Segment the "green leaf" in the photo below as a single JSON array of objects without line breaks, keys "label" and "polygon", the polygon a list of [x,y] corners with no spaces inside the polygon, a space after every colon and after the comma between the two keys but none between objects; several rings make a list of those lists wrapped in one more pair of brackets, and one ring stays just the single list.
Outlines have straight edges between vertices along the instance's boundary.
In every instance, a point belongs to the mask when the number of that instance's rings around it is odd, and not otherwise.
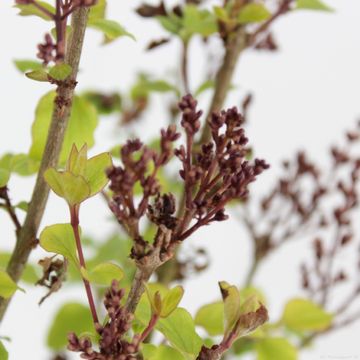
[{"label": "green leaf", "polygon": [[151,92],[161,92],[159,93],[174,92],[178,96],[180,96],[180,92],[177,87],[163,80],[153,80],[149,78],[146,74],[140,74],[138,80],[131,90],[131,98],[134,100],[144,97],[148,97]]},{"label": "green leaf", "polygon": [[136,41],[136,39],[134,35],[130,33],[121,25],[117,22],[116,21],[98,18],[99,19],[94,19],[89,22],[89,26],[95,29],[100,31],[104,34],[105,38],[104,39],[104,43],[109,43],[119,38],[124,36],[129,37],[135,41]]},{"label": "green leaf", "polygon": [[14,63],[16,67],[20,72],[24,73],[28,71],[41,70],[43,67],[42,63],[38,61],[34,60],[14,60]]},{"label": "green leaf", "polygon": [[177,308],[170,316],[164,319],[160,319],[157,324],[156,327],[167,339],[170,343],[174,347],[181,352],[188,358],[195,359],[199,353],[202,345],[203,344],[202,340],[195,330],[195,325],[193,320],[191,316],[188,311],[182,308]]},{"label": "green leaf", "polygon": [[332,12],[335,10],[333,9],[321,1],[319,0],[297,0],[296,7],[296,9],[314,10],[319,11],[323,11]]},{"label": "green leaf", "polygon": [[257,352],[257,360],[267,360],[271,359],[282,360],[297,360],[297,351],[295,347],[284,338],[265,338],[261,339],[257,342],[255,347]]},{"label": "green leaf", "polygon": [[174,34],[178,34],[180,31],[182,27],[182,19],[173,13],[171,13],[167,16],[157,16],[156,18],[159,22],[162,27],[169,32]]},{"label": "green leaf", "polygon": [[49,70],[49,74],[53,79],[57,80],[62,81],[69,77],[71,75],[72,71],[72,70],[71,66],[65,63],[61,63],[54,66]]},{"label": "green leaf", "polygon": [[241,10],[238,17],[238,19],[239,23],[243,24],[250,23],[254,23],[261,22],[268,19],[271,15],[271,14],[267,8],[263,5],[259,3],[252,3],[245,5]]},{"label": "green leaf", "polygon": [[[74,143],[79,149],[85,142],[90,149],[94,143],[94,132],[98,123],[98,118],[96,110],[92,104],[87,101],[84,97],[74,96],[71,114],[65,136],[60,157],[60,163],[64,164],[68,157],[70,151]],[[41,160],[45,146],[50,123],[51,121],[54,104],[55,92],[52,91],[43,96],[40,100],[36,109],[35,116],[35,120],[32,126],[32,143],[29,154],[32,159]]]},{"label": "green leaf", "polygon": [[74,264],[78,267],[78,261],[76,253],[76,243],[72,227],[70,224],[53,224],[55,225],[48,226],[44,228],[40,235],[40,244],[42,248],[49,252],[59,254],[67,258]]},{"label": "green leaf", "polygon": [[[45,14],[35,6],[32,4],[28,4],[30,5],[15,5],[14,7],[19,9],[20,10],[18,14],[21,16],[36,16],[48,21],[52,20],[49,16]],[[44,1],[37,1],[38,4],[45,8],[53,14],[55,14],[55,9],[53,6],[48,3]]]},{"label": "green leaf", "polygon": [[29,203],[25,201],[20,201],[19,203],[14,206],[19,209],[24,211],[25,212],[29,211],[28,210]]},{"label": "green leaf", "polygon": [[110,286],[113,280],[119,281],[123,278],[124,274],[123,270],[119,266],[109,262],[107,263],[103,263],[99,264],[89,271],[81,267],[81,271],[84,277],[89,281],[97,284],[102,285]]},{"label": "green leaf", "polygon": [[214,13],[218,19],[224,22],[228,22],[230,19],[229,15],[225,8],[219,6],[215,6],[213,7]]},{"label": "green leaf", "polygon": [[232,330],[240,315],[240,295],[236,286],[230,285],[227,282],[223,281],[219,283],[219,284],[224,304],[224,323],[225,337]]},{"label": "green leaf", "polygon": [[185,360],[184,356],[179,352],[175,349],[169,346],[164,345],[156,346],[152,344],[143,344],[142,347],[142,352],[144,359],[145,360],[170,360],[168,359],[175,360]]},{"label": "green leaf", "polygon": [[188,5],[184,7],[183,26],[182,33],[183,31],[185,39],[189,37],[194,34],[198,34],[206,37],[218,31],[217,21],[216,17],[209,11],[204,9],[200,9],[194,5]]},{"label": "green leaf", "polygon": [[168,291],[168,292],[163,299],[162,304],[162,306],[160,314],[161,317],[167,317],[176,309],[180,302],[182,298],[184,293],[184,289],[180,286],[177,286]]},{"label": "green leaf", "polygon": [[78,335],[85,332],[89,332],[94,334],[94,329],[89,307],[78,303],[67,303],[61,307],[55,316],[48,333],[47,342],[48,346],[53,350],[58,351],[64,349],[68,343],[67,337],[70,332],[74,332]]},{"label": "green leaf", "polygon": [[41,82],[49,82],[48,73],[43,69],[39,69],[37,70],[36,70],[25,73],[25,76],[33,80]]},{"label": "green leaf", "polygon": [[106,175],[106,170],[112,166],[112,159],[110,153],[102,153],[89,159],[86,164],[86,168],[84,176],[90,188],[90,196],[94,195],[101,191],[106,185],[109,181]]},{"label": "green leaf", "polygon": [[26,154],[9,154],[8,161],[9,159],[9,168],[12,172],[16,173],[21,176],[29,176],[34,174],[38,172],[39,166],[39,161],[32,159]]},{"label": "green leaf", "polygon": [[207,80],[198,87],[195,92],[195,97],[199,95],[205,91],[209,89],[214,88],[215,84],[215,81],[213,80]]},{"label": "green leaf", "polygon": [[104,19],[107,5],[107,1],[105,0],[98,0],[96,4],[96,5],[90,7],[89,17],[89,21],[91,21],[97,19]]},{"label": "green leaf", "polygon": [[324,330],[330,326],[333,319],[333,315],[329,313],[324,310],[318,305],[309,300],[305,299],[298,298],[291,300],[286,304],[283,315],[283,321],[286,326],[291,329],[297,331],[319,331]]},{"label": "green leaf", "polygon": [[0,296],[6,299],[11,297],[17,289],[19,289],[17,285],[11,278],[7,273],[6,271],[2,270],[0,270]]},{"label": "green leaf", "polygon": [[[36,266],[29,263],[27,263],[24,270],[22,275],[21,280],[29,284],[35,284],[39,278],[38,274],[36,272],[35,267]],[[0,268],[6,268],[10,259],[12,253],[2,252],[0,254]]]},{"label": "green leaf", "polygon": [[0,342],[0,359],[4,360],[8,360],[8,353],[5,347],[1,341]]},{"label": "green leaf", "polygon": [[45,170],[44,176],[45,180],[49,185],[52,190],[59,196],[63,198],[67,201],[70,206],[77,205],[79,204],[89,197],[90,197],[90,188],[84,177],[74,175],[68,171],[62,172],[58,171],[53,168]]},{"label": "green leaf", "polygon": [[202,327],[206,330],[209,335],[213,336],[220,335],[224,333],[224,304],[221,302],[217,302],[208,304],[201,307],[196,314],[195,319],[195,324]]},{"label": "green leaf", "polygon": [[0,188],[6,186],[10,178],[10,172],[6,169],[0,168]]}]

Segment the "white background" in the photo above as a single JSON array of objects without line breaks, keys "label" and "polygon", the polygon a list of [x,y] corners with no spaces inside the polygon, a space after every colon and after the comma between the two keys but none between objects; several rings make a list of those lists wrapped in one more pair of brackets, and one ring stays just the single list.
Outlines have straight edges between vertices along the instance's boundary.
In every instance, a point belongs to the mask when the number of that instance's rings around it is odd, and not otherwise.
[{"label": "white background", "polygon": [[[281,49],[277,54],[248,52],[242,56],[234,81],[241,91],[233,92],[228,101],[228,105],[239,104],[239,93],[254,92],[256,96],[247,133],[258,154],[266,159],[274,166],[255,186],[257,192],[265,191],[277,174],[279,161],[300,148],[305,148],[321,161],[325,161],[328,143],[339,140],[343,131],[353,125],[359,114],[360,62],[359,36],[360,32],[360,0],[326,0],[336,9],[336,13],[297,12],[281,19],[273,29]],[[179,44],[175,41],[170,45],[150,53],[144,51],[145,44],[154,36],[160,37],[163,32],[158,25],[135,16],[133,10],[141,1],[109,0],[109,18],[118,20],[137,36],[137,43],[125,38],[107,47],[100,47],[100,36],[92,31],[87,34],[79,78],[79,89],[92,88],[107,90],[125,90],[134,79],[137,70],[148,70],[164,78],[179,62]],[[30,129],[37,100],[50,88],[46,85],[28,80],[17,71],[12,63],[13,59],[34,58],[36,47],[49,25],[34,18],[19,18],[12,7],[13,1],[1,0],[0,5],[0,117],[0,154],[9,151],[18,153],[27,151],[30,145]],[[197,245],[206,246],[212,257],[212,268],[187,283],[183,305],[193,311],[203,303],[215,299],[218,295],[217,281],[224,279],[232,283],[241,283],[249,262],[250,247],[245,231],[233,220],[198,232],[191,241]],[[82,289],[65,289],[52,297],[39,309],[37,302],[43,293],[43,289],[27,288],[26,294],[18,293],[12,303],[0,330],[0,335],[12,337],[12,342],[8,345],[11,360],[33,359],[49,360],[45,345],[45,333],[53,314],[63,300],[83,299]],[[298,272],[298,264],[308,254],[303,246],[297,244],[285,247],[263,264],[256,282],[268,295],[272,319],[277,319],[284,303],[292,296],[300,295]],[[319,340],[314,347],[301,355],[301,359],[360,359],[360,346],[357,339],[360,328],[360,323]],[[107,210],[100,199],[93,199],[84,206],[81,225],[86,232],[103,238],[114,229],[109,220]],[[123,140],[123,135],[114,131],[115,119],[104,119],[96,132],[97,145],[93,152],[102,151]],[[199,41],[193,41],[191,48],[191,87],[196,88],[204,77],[204,51]],[[144,138],[158,131],[165,119],[161,97],[155,97],[151,111],[142,124]],[[52,195],[42,225],[67,221],[67,212],[63,202]],[[15,202],[29,199],[34,179],[21,179],[13,176],[10,185],[11,195]],[[0,217],[0,245],[2,249],[11,249],[14,242],[12,225],[2,211]],[[39,250],[31,255],[35,262],[43,255]]]}]

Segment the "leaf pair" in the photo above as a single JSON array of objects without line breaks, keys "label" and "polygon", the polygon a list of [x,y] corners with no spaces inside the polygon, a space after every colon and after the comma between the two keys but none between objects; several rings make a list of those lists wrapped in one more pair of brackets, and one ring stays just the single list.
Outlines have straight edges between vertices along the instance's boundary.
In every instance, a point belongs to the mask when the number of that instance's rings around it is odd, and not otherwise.
[{"label": "leaf pair", "polygon": [[44,82],[48,82],[52,79],[59,81],[63,81],[67,79],[71,74],[72,73],[72,69],[70,65],[63,63],[59,64],[57,64],[52,67],[49,69],[42,67],[25,73],[26,76],[31,79],[37,81]]},{"label": "leaf pair", "polygon": [[59,196],[65,199],[70,206],[78,205],[88,198],[100,192],[106,185],[108,181],[105,171],[113,164],[109,153],[102,153],[87,160],[87,147],[85,144],[79,151],[75,145],[73,146],[66,167],[65,171],[59,171],[53,168],[47,169],[44,174],[44,178],[54,192]]},{"label": "leaf pair", "polygon": [[233,338],[243,337],[265,323],[268,319],[267,310],[263,304],[259,302],[256,295],[251,296],[242,302],[241,299],[239,290],[234,286],[223,281],[219,283],[220,288],[224,304],[224,338],[228,338],[230,336]]}]

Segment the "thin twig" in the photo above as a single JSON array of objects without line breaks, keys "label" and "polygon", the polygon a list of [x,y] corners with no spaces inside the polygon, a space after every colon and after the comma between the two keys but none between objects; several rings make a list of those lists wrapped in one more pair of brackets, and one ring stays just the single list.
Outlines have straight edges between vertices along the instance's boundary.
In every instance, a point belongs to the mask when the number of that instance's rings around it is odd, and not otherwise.
[{"label": "thin twig", "polygon": [[1,193],[1,197],[5,202],[4,204],[0,204],[0,206],[4,207],[4,208],[8,213],[12,221],[15,226],[16,232],[17,237],[21,229],[21,224],[17,216],[15,211],[8,194],[8,189],[6,186],[3,191]]}]

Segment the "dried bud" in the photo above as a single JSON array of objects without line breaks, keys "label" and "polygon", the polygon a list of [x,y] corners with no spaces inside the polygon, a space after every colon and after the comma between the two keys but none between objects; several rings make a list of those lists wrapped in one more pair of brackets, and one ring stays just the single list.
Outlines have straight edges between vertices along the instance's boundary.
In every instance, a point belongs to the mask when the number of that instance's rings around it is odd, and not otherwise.
[{"label": "dried bud", "polygon": [[166,16],[167,14],[165,7],[165,5],[163,1],[161,1],[159,5],[155,6],[148,4],[145,3],[136,9],[136,12],[141,16],[146,18],[150,17],[161,16]]}]

